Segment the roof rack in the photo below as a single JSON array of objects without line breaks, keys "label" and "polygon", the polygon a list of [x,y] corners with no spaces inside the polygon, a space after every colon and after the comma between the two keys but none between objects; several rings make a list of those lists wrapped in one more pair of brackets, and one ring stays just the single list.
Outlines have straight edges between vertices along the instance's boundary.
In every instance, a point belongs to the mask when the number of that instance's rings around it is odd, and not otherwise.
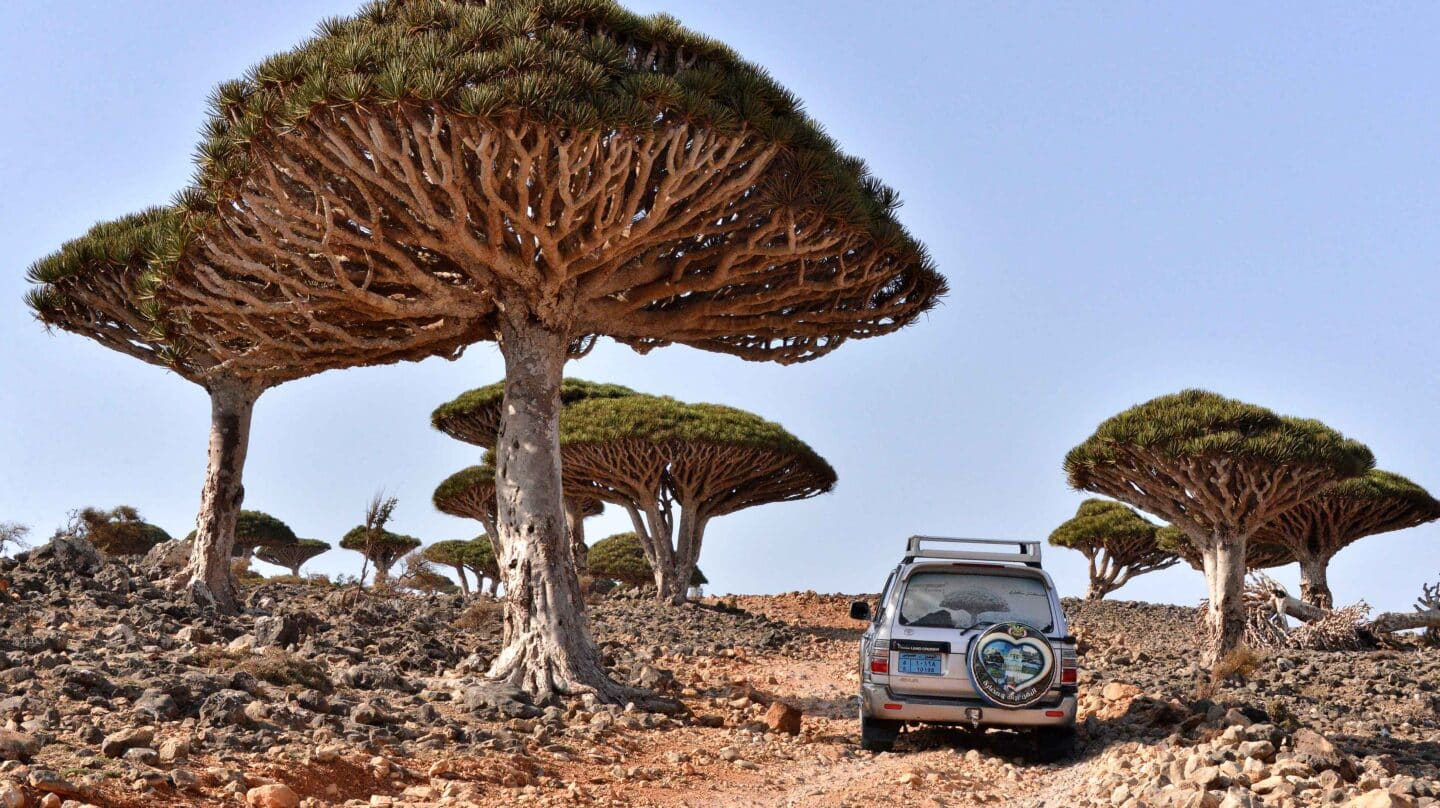
[{"label": "roof rack", "polygon": [[[909,561],[918,558],[927,558],[1010,563],[1018,563],[1037,568],[1041,566],[1041,542],[1037,541],[917,536],[909,537],[904,561]],[[943,543],[949,545],[975,545],[1016,547],[1019,552],[999,552],[984,550],[946,549],[933,549],[924,547],[922,543]]]}]

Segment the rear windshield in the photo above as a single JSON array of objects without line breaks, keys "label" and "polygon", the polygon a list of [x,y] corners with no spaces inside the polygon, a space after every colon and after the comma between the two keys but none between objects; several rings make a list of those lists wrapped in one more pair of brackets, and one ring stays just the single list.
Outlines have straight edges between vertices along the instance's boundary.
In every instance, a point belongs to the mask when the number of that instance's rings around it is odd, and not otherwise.
[{"label": "rear windshield", "polygon": [[902,625],[929,627],[966,629],[987,624],[1015,621],[1027,624],[1043,632],[1053,631],[1053,626],[1048,593],[1043,582],[1037,578],[988,575],[956,572],[919,572],[910,577],[901,602],[899,619]]}]

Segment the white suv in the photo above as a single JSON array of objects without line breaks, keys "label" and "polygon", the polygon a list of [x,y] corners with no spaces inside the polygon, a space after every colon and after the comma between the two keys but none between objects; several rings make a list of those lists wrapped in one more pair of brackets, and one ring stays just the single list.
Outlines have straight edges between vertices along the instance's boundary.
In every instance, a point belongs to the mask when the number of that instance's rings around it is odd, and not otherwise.
[{"label": "white suv", "polygon": [[[1038,760],[1056,760],[1068,754],[1074,746],[1078,672],[1074,638],[1070,636],[1053,582],[1040,567],[1040,542],[944,538],[916,536],[909,539],[904,559],[889,575],[876,606],[862,600],[851,604],[851,618],[870,621],[859,646],[861,747],[888,752],[905,724],[946,724],[1031,730]],[[1015,548],[1016,552],[997,551],[996,546]]]}]

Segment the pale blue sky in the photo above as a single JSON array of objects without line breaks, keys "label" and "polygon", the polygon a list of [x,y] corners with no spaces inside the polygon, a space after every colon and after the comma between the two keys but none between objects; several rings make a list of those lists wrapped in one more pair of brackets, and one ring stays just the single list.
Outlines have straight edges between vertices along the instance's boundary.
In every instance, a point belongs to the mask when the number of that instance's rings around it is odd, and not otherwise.
[{"label": "pale blue sky", "polygon": [[[1417,4],[1007,4],[638,0],[636,11],[666,10],[771,69],[831,132],[904,196],[903,220],[930,248],[955,289],[946,304],[903,334],[850,344],[827,359],[788,369],[673,347],[642,357],[607,342],[570,372],[689,400],[731,403],[783,423],[833,461],[841,480],[835,493],[808,502],[764,507],[712,522],[701,563],[718,591],[875,590],[911,532],[1043,538],[1082,498],[1064,486],[1061,457],[1107,415],[1152,396],[1196,385],[1326,422],[1371,445],[1383,466],[1440,489],[1440,383],[1425,363],[1440,339],[1434,306],[1440,297],[1440,107],[1434,100],[1440,8]],[[95,222],[166,200],[185,180],[208,89],[305,36],[320,17],[353,11],[354,0],[214,2],[18,2],[0,20],[0,259],[0,520],[21,520],[46,537],[72,507],[129,503],[176,535],[191,529],[203,469],[208,407],[198,387],[73,335],[46,335],[21,304],[24,267]],[[498,379],[502,368],[493,346],[477,344],[463,359],[330,373],[269,391],[257,405],[245,504],[279,515],[304,535],[333,540],[358,521],[369,494],[382,486],[401,497],[394,528],[431,540],[473,536],[479,526],[434,512],[432,488],[476,453],[428,428],[429,410],[462,390]],[[1423,582],[1440,579],[1440,525],[1365,540],[1339,556],[1331,576],[1338,600],[1407,609]],[[1199,573],[1177,569],[1139,579],[1118,596],[1192,603],[1204,594]],[[1083,593],[1083,559],[1052,549],[1047,563],[1067,593]],[[359,557],[336,550],[310,566],[322,572],[357,572]],[[595,538],[627,526],[618,512],[590,522]]]}]

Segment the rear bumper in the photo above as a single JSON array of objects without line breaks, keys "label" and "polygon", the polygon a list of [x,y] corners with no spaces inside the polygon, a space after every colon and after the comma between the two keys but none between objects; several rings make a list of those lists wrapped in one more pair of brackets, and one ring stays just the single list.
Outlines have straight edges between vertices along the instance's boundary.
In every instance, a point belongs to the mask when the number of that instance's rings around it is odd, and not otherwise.
[{"label": "rear bumper", "polygon": [[[861,687],[860,709],[866,716],[880,719],[945,724],[975,724],[971,710],[980,710],[979,726],[1008,727],[1070,726],[1076,723],[1077,700],[1074,695],[1061,696],[1060,702],[1020,709],[997,707],[979,699],[955,699],[893,694],[885,684],[863,683]],[[1057,712],[1061,715],[1046,715]]]}]

